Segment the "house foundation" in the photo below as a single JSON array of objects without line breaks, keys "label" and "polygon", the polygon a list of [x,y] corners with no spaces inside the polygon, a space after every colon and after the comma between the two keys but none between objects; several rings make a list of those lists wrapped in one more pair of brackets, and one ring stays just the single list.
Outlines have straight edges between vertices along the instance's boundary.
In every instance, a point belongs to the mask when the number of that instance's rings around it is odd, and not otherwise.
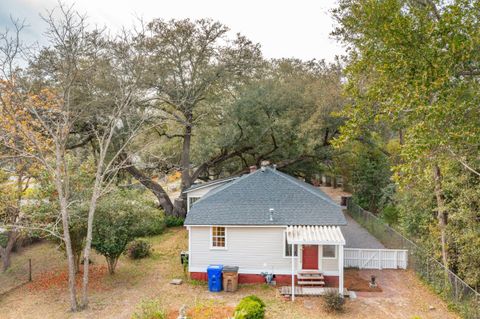
[{"label": "house foundation", "polygon": [[[245,274],[239,273],[238,282],[241,284],[258,284],[265,283],[265,279],[262,275],[258,274]],[[286,285],[291,285],[291,275],[283,274],[275,275],[274,279],[277,285],[281,286]],[[325,286],[328,287],[338,287],[339,283],[339,276],[324,276]],[[190,272],[190,278],[193,280],[208,281],[208,277],[206,272]],[[297,285],[297,277],[295,276],[295,282]]]}]

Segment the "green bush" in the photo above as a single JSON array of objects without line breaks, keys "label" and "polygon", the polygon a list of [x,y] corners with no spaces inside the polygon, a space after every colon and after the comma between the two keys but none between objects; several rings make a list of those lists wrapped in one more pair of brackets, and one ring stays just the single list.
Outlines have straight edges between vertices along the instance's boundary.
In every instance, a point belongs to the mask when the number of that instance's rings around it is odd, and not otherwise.
[{"label": "green bush", "polygon": [[126,254],[132,259],[141,259],[149,256],[151,252],[151,244],[144,240],[134,240],[133,242],[129,243],[126,250]]},{"label": "green bush", "polygon": [[399,212],[397,208],[393,205],[387,205],[382,209],[380,217],[388,224],[391,225],[396,225],[398,222],[399,216]]},{"label": "green bush", "polygon": [[180,217],[172,216],[166,216],[165,221],[166,226],[168,227],[172,227],[183,226],[184,222],[184,218]]},{"label": "green bush", "polygon": [[344,300],[344,298],[337,292],[332,291],[327,293],[324,296],[324,305],[327,311],[332,312],[339,312],[343,310]]},{"label": "green bush", "polygon": [[250,295],[248,296],[243,298],[242,300],[251,300],[259,303],[262,307],[263,308],[267,307],[266,306],[265,304],[258,296],[254,295]]},{"label": "green bush", "polygon": [[1,247],[5,248],[7,244],[8,240],[8,237],[6,233],[0,232],[0,247]]},{"label": "green bush", "polygon": [[148,301],[143,301],[140,305],[138,310],[132,315],[132,319],[166,319],[167,317],[166,311],[164,310],[158,301],[154,300],[146,300]]},{"label": "green bush", "polygon": [[115,202],[115,197],[110,198],[105,198],[97,207],[93,230],[92,246],[96,251],[107,259],[108,269],[110,274],[114,273],[119,258],[126,248],[129,243],[136,238],[137,216],[131,213],[130,209],[119,206],[121,203]]},{"label": "green bush", "polygon": [[165,230],[166,226],[164,215],[162,211],[157,208],[153,207],[151,208],[147,208],[140,210],[142,211],[137,211],[136,215],[138,216],[138,220],[136,230],[136,237],[144,237],[153,236],[161,234]]},{"label": "green bush", "polygon": [[240,301],[235,310],[234,319],[263,319],[265,314],[265,304],[259,297],[252,295],[244,298]]}]

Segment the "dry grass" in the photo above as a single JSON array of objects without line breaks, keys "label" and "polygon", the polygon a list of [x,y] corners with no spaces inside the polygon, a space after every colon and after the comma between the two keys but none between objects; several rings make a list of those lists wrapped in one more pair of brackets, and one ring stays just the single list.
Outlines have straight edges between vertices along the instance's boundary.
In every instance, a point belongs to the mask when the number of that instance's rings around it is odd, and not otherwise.
[{"label": "dry grass", "polygon": [[4,273],[0,273],[0,294],[1,294],[28,281],[29,277],[29,259],[32,259],[32,277],[35,278],[47,271],[56,271],[60,269],[63,269],[66,264],[62,253],[55,244],[46,242],[41,242],[39,243],[35,243],[27,247],[22,248],[20,252],[12,254],[11,267]]},{"label": "dry grass", "polygon": [[[116,275],[100,274],[95,279],[102,289],[92,289],[91,294],[91,303],[89,309],[73,314],[68,312],[68,297],[66,286],[54,286],[39,291],[31,288],[35,283],[26,285],[0,298],[0,318],[4,319],[39,318],[43,319],[58,318],[102,318],[128,319],[137,310],[140,303],[145,300],[158,301],[170,316],[174,316],[182,305],[187,305],[189,314],[196,318],[227,318],[241,298],[254,293],[267,303],[266,318],[286,318],[293,319],[316,318],[402,318],[409,319],[416,315],[422,318],[456,318],[439,299],[430,292],[409,272],[384,272],[376,274],[384,292],[365,292],[357,299],[346,303],[345,312],[338,315],[325,313],[321,298],[299,298],[293,303],[282,298],[276,289],[265,285],[241,285],[236,293],[210,293],[204,283],[188,282],[178,286],[169,285],[171,278],[183,278],[183,270],[180,264],[179,252],[187,248],[187,232],[182,228],[169,229],[163,234],[149,239],[153,246],[154,252],[151,258],[134,261],[121,257]],[[62,253],[55,250],[54,245],[43,243],[32,247],[16,258],[30,256],[36,259],[35,263],[44,265],[43,272],[47,274],[52,271],[64,271],[65,263]],[[101,256],[94,256],[94,267],[101,267],[106,263]],[[358,273],[363,278],[368,280],[370,273]],[[434,306],[436,310],[429,310],[430,305]],[[38,272],[34,277],[40,278]]]}]

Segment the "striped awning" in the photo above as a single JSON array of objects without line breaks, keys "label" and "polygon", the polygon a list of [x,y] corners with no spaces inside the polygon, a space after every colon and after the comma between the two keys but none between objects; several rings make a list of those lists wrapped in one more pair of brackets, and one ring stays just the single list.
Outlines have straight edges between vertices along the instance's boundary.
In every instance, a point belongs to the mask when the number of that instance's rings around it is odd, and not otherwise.
[{"label": "striped awning", "polygon": [[287,226],[287,242],[290,244],[301,244],[324,245],[345,245],[345,240],[339,226]]}]

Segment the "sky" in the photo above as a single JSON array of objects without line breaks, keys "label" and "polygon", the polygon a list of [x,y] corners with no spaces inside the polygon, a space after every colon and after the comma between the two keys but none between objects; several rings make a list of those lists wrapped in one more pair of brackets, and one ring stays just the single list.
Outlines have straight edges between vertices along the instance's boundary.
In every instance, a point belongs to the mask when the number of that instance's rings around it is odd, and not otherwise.
[{"label": "sky", "polygon": [[[329,62],[333,61],[336,55],[342,55],[346,51],[329,35],[335,26],[329,10],[335,7],[337,0],[235,0],[78,0],[62,0],[67,4],[74,4],[78,11],[87,15],[89,24],[107,28],[112,32],[116,32],[122,27],[132,27],[140,16],[145,22],[155,18],[172,19],[195,18],[211,18],[219,21],[228,26],[235,33],[239,32],[254,42],[260,43],[265,57],[270,58],[297,58],[305,60],[314,59],[324,59]],[[45,41],[42,33],[45,28],[45,24],[39,16],[57,5],[57,0],[0,0],[0,30],[11,25],[10,16],[15,18],[24,19],[29,26],[24,33],[24,38],[27,43],[37,41],[41,44]]]}]

